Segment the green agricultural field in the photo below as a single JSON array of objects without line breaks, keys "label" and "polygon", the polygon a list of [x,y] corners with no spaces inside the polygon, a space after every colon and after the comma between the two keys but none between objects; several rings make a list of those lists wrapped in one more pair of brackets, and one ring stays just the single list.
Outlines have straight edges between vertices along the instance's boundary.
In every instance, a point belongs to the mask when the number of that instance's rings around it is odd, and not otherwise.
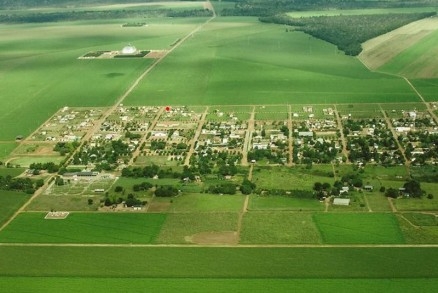
[{"label": "green agricultural field", "polygon": [[167,215],[159,214],[129,213],[70,213],[66,219],[44,219],[46,213],[34,213],[22,213],[9,224],[5,229],[0,232],[0,242],[45,243],[140,243],[145,244],[153,242],[155,238],[158,234]]},{"label": "green agricultural field", "polygon": [[155,242],[158,243],[174,244],[199,243],[203,243],[208,240],[207,235],[201,233],[219,233],[226,232],[226,238],[221,238],[221,243],[235,243],[236,241],[234,232],[237,231],[238,213],[224,213],[219,212],[215,213],[169,213]]},{"label": "green agricultural field", "polygon": [[292,196],[260,196],[254,195],[250,197],[248,209],[252,211],[270,211],[268,210],[277,211],[320,211],[324,210],[324,203],[322,203],[316,199],[310,198],[311,199],[303,198],[296,198]]},{"label": "green agricultural field", "polygon": [[408,48],[393,58],[387,63],[378,69],[380,71],[387,72],[404,76],[408,78],[425,79],[438,77],[438,70],[436,66],[438,63],[435,58],[438,51],[437,49],[438,43],[438,30],[426,36],[419,42]]},{"label": "green agricultural field", "polygon": [[[403,79],[392,76],[369,72],[357,59],[346,56],[338,51],[334,46],[299,32],[285,33],[283,26],[259,23],[255,18],[237,18],[219,18],[204,26],[202,30],[192,35],[187,41],[164,60],[157,67],[134,91],[124,102],[130,105],[143,105],[147,95],[147,103],[156,105],[189,103],[194,104],[266,104],[301,103],[304,99],[309,103],[385,102],[394,101],[404,102],[419,100]],[[314,80],[318,80],[318,88],[314,86]]]},{"label": "green agricultural field", "polygon": [[10,153],[16,148],[18,144],[14,142],[2,142],[4,143],[0,143],[0,161],[2,161],[7,158]]},{"label": "green agricultural field", "polygon": [[83,247],[37,246],[33,247],[2,245],[0,251],[2,258],[0,265],[0,276],[5,277],[92,277],[121,278],[125,277],[138,278],[228,278],[245,279],[249,278],[282,279],[298,278],[317,279],[358,279],[438,278],[438,270],[436,264],[438,253],[436,248],[393,247],[377,248],[326,247],[308,248],[267,247],[263,248],[244,247],[137,247],[128,245],[124,247]]},{"label": "green agricultural field", "polygon": [[404,239],[395,216],[391,214],[367,213],[345,213],[339,214],[319,213],[314,215],[314,220],[322,236],[323,243],[338,244],[400,244],[404,243]]},{"label": "green agricultural field", "polygon": [[3,191],[0,191],[0,226],[6,222],[15,212],[17,210],[29,199],[29,195],[26,194],[21,192],[5,191],[1,190]]},{"label": "green agricultural field", "polygon": [[162,19],[149,19],[149,27],[133,28],[121,28],[123,20],[107,21],[80,21],[72,23],[28,24],[9,25],[0,27],[0,86],[3,90],[3,98],[0,102],[2,130],[0,140],[12,140],[17,135],[27,135],[60,108],[66,106],[108,106],[113,104],[127,89],[132,82],[152,63],[154,59],[110,60],[78,60],[77,58],[92,50],[119,50],[129,43],[141,49],[171,49],[170,45],[193,29],[200,20],[176,19],[167,22]]},{"label": "green agricultural field", "polygon": [[62,291],[68,288],[74,288],[78,291],[87,291],[91,289],[97,293],[101,292],[105,293],[109,291],[118,293],[131,292],[136,292],[140,289],[147,291],[156,291],[159,287],[161,292],[202,293],[206,291],[214,293],[225,292],[264,292],[268,291],[279,292],[288,292],[292,290],[297,293],[316,292],[320,291],[346,293],[357,291],[364,292],[378,292],[397,293],[401,291],[408,293],[416,293],[419,289],[423,292],[432,292],[438,290],[438,279],[432,279],[364,279],[360,278],[356,279],[278,279],[274,278],[264,279],[248,278],[250,279],[226,278],[121,278],[93,278],[77,277],[73,278],[61,277],[0,277],[0,286],[9,292],[17,292],[54,293]]},{"label": "green agricultural field", "polygon": [[240,243],[245,244],[251,243],[252,244],[321,244],[321,237],[312,217],[312,214],[307,213],[275,212],[249,212],[244,215]]},{"label": "green agricultural field", "polygon": [[169,212],[237,212],[241,211],[244,203],[245,197],[241,195],[224,195],[202,194],[198,194],[184,193],[179,196],[172,199],[173,203],[169,209]]}]

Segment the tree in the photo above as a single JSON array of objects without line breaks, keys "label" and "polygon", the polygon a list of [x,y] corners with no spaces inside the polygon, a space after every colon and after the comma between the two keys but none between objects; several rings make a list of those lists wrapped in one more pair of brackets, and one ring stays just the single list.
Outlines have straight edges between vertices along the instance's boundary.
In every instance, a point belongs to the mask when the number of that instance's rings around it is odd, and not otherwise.
[{"label": "tree", "polygon": [[396,198],[399,196],[399,193],[397,189],[392,188],[388,188],[385,193],[385,194],[387,197]]},{"label": "tree", "polygon": [[423,194],[423,190],[422,190],[419,182],[415,180],[411,180],[407,182],[406,182],[403,187],[405,188],[405,190],[410,196],[415,197],[421,197]]},{"label": "tree", "polygon": [[123,191],[123,187],[121,186],[116,186],[114,191],[120,193],[118,192],[122,192]]}]

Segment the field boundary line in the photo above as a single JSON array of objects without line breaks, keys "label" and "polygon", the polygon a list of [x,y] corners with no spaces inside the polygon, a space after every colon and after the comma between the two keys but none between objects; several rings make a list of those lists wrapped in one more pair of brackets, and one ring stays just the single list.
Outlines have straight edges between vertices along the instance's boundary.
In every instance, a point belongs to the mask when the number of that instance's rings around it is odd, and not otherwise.
[{"label": "field boundary line", "polygon": [[270,248],[340,248],[438,248],[438,244],[236,244],[169,244],[135,244],[129,243],[126,244],[92,243],[17,243],[0,243],[0,247],[71,247],[116,248],[192,248],[197,248],[201,247],[208,248]]}]

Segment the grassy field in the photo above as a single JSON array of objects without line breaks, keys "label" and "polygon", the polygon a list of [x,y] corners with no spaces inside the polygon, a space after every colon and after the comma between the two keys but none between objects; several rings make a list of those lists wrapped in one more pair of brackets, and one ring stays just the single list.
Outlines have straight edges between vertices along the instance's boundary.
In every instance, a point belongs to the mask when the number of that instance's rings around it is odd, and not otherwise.
[{"label": "grassy field", "polygon": [[158,234],[162,224],[165,220],[166,216],[162,214],[156,214],[114,213],[71,213],[66,219],[60,220],[50,220],[44,219],[46,213],[22,213],[9,225],[0,234],[0,242],[46,243],[151,243]]},{"label": "grassy field", "polygon": [[375,213],[371,214],[367,213],[349,214],[345,213],[341,214],[323,214],[319,213],[314,215],[314,220],[322,236],[323,243],[338,244],[354,243],[355,244],[387,244],[404,243],[404,239],[399,227],[397,220],[394,215],[388,214],[381,214]]},{"label": "grassy field", "polygon": [[301,214],[286,212],[280,212],[252,212],[246,213],[243,219],[243,223],[241,235],[241,243],[262,244],[317,244],[321,243],[321,238],[318,230],[312,218],[312,214],[306,213]]},{"label": "grassy field", "polygon": [[3,142],[5,143],[0,143],[0,160],[2,160],[6,159],[11,152],[16,148],[18,144],[14,142]]},{"label": "grassy field", "polygon": [[223,195],[201,194],[184,194],[173,199],[173,202],[168,212],[239,212],[242,208],[245,197],[240,195]]}]

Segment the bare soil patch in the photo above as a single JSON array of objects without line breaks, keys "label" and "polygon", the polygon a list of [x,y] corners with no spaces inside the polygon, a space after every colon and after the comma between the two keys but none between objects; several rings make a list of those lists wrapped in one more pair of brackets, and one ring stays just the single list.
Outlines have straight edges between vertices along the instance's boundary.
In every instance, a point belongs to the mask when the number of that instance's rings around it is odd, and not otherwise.
[{"label": "bare soil patch", "polygon": [[406,49],[420,41],[426,36],[435,31],[438,30],[438,18],[434,17],[421,20],[411,23],[388,33],[367,41],[362,44],[363,50],[359,57],[360,60],[369,68],[373,70],[378,68],[385,64]]},{"label": "bare soil patch", "polygon": [[62,211],[64,212],[49,212],[45,217],[45,219],[63,219],[67,218],[67,217],[69,214],[69,212],[68,212]]},{"label": "bare soil patch", "polygon": [[196,244],[213,245],[234,245],[238,244],[238,233],[234,231],[224,231],[222,232],[204,232],[198,233],[188,237],[186,237],[186,241],[191,242]]},{"label": "bare soil patch", "polygon": [[167,52],[166,50],[151,50],[144,58],[158,59],[163,57]]},{"label": "bare soil patch", "polygon": [[155,212],[159,213],[160,212],[164,212],[168,211],[169,208],[171,204],[170,202],[153,202],[149,204],[148,212]]}]

